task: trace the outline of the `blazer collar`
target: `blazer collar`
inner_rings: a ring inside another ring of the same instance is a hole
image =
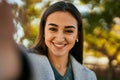
[[[87,76],[85,72],[84,74],[85,71],[84,70],[85,68],[77,61],[75,59],[71,54],[70,57],[72,64],[73,72],[74,76],[74,80],[88,80],[84,78],[87,78],[84,76]]]

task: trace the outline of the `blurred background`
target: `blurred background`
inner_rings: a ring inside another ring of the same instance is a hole
[[[84,31],[84,65],[89,68],[93,70],[96,73],[98,80],[120,80],[120,75],[119,77],[120,71],[120,0],[63,0],[65,1],[69,1],[73,3],[78,9],[81,13],[83,21]],[[42,13],[44,12],[44,10],[52,4],[60,0],[8,0],[9,3],[12,4],[14,9],[13,12],[15,16],[14,25],[15,23],[17,31],[14,36],[14,37],[17,43],[19,44],[23,44],[25,47],[30,48],[33,44],[35,40],[36,35],[38,32],[38,28]]]

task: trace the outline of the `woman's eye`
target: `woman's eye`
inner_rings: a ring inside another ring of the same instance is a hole
[[[75,31],[71,30],[67,30],[64,32],[69,33],[73,33]]]
[[[55,28],[49,28],[49,30],[53,31],[57,31],[57,29]]]

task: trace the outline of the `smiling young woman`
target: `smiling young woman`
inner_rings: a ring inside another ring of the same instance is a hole
[[[47,63],[50,65],[46,65],[47,67],[43,69],[40,70],[43,78],[47,80],[49,79],[50,80],[96,80],[96,76],[95,76],[94,72],[82,66],[83,54],[83,30],[82,21],[80,13],[76,7],[71,3],[62,1],[60,1],[52,5],[45,11],[43,15],[40,23],[38,36],[37,36],[34,48],[41,57],[41,55],[42,53],[47,60],[44,59],[42,60],[43,64]],[[50,73],[50,75],[44,76],[47,74],[45,70],[47,69]]]

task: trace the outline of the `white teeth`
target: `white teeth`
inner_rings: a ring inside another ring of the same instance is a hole
[[[53,44],[57,47],[64,47],[66,45],[64,44]]]

